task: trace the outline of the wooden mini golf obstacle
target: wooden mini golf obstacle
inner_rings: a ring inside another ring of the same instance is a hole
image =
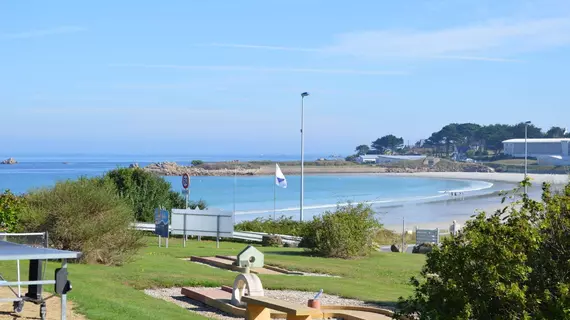
[[[310,303],[319,307],[314,308],[281,300],[265,297],[263,287],[259,278],[256,274],[246,274],[237,275],[233,287],[223,286],[219,288],[196,289],[182,288],[180,293],[189,298],[198,301],[232,315],[254,320],[268,320],[278,318],[292,320],[305,320],[329,318],[341,318],[347,320],[383,320],[392,319],[392,312],[384,309],[367,307],[343,306],[320,306],[320,303]]]

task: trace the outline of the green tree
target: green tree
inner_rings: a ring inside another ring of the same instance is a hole
[[[18,222],[18,218],[24,206],[24,197],[17,196],[10,192],[10,190],[6,190],[4,193],[0,194],[0,232],[11,232],[15,231]]]
[[[360,145],[356,147],[355,150],[357,153],[357,155],[364,155],[368,153],[370,149],[370,147],[366,145]]]
[[[441,247],[428,254],[426,263],[421,272],[422,279],[412,278],[411,282],[415,289],[414,294],[406,299],[400,298],[396,317],[405,316],[416,319],[570,319],[570,238],[570,183],[561,193],[553,194],[548,185],[544,185],[542,201],[534,201],[524,194],[521,200],[490,215],[481,213],[467,223],[459,236],[445,239]],[[528,185],[528,181],[524,181],[521,186]]]
[[[389,149],[393,151],[397,149],[401,146],[403,145],[404,141],[402,137],[397,137],[391,134],[390,134],[377,139],[376,140],[372,142],[372,147],[377,150],[384,150]]]
[[[191,162],[192,166],[198,166],[203,164],[205,163],[201,160],[192,160]]]
[[[527,124],[521,122],[511,127],[511,137],[513,138],[517,138],[521,139],[525,137],[525,127],[527,127],[527,134],[528,138],[544,138],[544,134],[542,131],[542,129],[532,124],[525,125]]]
[[[561,138],[565,137],[566,131],[566,129],[559,127],[554,127],[556,126],[552,127],[546,132],[545,138]]]
[[[124,198],[131,204],[134,209],[135,217],[137,221],[148,222],[154,221],[154,210],[159,207],[163,207],[170,211],[173,208],[185,208],[185,198],[179,193],[171,190],[171,186],[169,182],[157,175],[138,168],[120,168],[108,172],[104,177],[113,182],[120,196]],[[205,207],[203,200],[201,206]],[[190,206],[198,204],[191,203]]]
[[[439,149],[443,146],[446,156],[449,156],[453,145],[454,147],[456,143],[461,142],[462,137],[457,129],[458,124],[453,123],[443,127],[440,131],[433,133],[428,140]]]
[[[514,138],[512,130],[510,125],[500,124],[492,124],[494,125],[483,126],[479,131],[478,136],[480,139],[485,150],[489,150],[493,151],[497,153],[503,149],[503,141],[505,140]]]

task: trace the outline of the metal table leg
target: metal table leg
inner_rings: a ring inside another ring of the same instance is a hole
[[[62,294],[61,297],[61,320],[66,320],[67,301],[67,296],[66,294]],[[67,268],[67,260],[65,259],[63,259],[62,264],[62,268],[65,269]]]

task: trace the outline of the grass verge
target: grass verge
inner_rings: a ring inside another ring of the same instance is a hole
[[[96,265],[70,264],[69,271],[73,288],[68,297],[75,302],[78,311],[93,320],[108,319],[205,319],[178,306],[146,295],[142,290],[148,288],[182,286],[212,286],[231,285],[237,273],[188,262],[181,259],[191,256],[235,255],[246,245],[242,243],[220,242],[220,249],[215,249],[215,242],[207,241],[189,241],[184,249],[180,239],[170,239],[169,248],[158,248],[156,237],[147,237],[146,242],[147,246],[141,250],[134,261],[120,267],[111,267]],[[348,260],[311,257],[301,249],[291,248],[260,248],[265,254],[265,262],[293,270],[323,273],[341,276],[341,278],[323,277],[310,277],[271,275],[260,275],[263,285],[266,289],[290,289],[316,292],[322,288],[327,293],[389,305],[393,305],[399,296],[411,294],[411,288],[407,283],[411,276],[417,275],[425,260],[424,255],[416,255],[378,252],[367,258]],[[2,274],[11,279],[15,279],[15,262],[1,262],[0,269]],[[53,277],[53,269],[60,265],[56,263],[50,263],[47,273],[49,279]],[[27,265],[22,263],[22,271],[26,274]],[[46,287],[46,292],[52,292],[52,288]]]

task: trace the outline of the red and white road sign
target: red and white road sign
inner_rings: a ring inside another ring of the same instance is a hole
[[[184,189],[188,189],[190,185],[190,177],[187,172],[182,175],[182,185]]]

